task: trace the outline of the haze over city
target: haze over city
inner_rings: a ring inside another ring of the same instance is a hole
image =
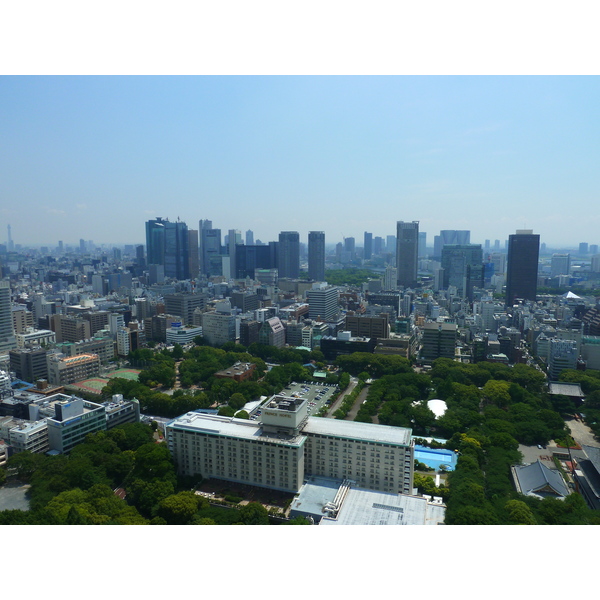
[[[428,246],[441,229],[469,229],[473,243],[505,239],[517,229],[533,229],[548,246],[565,247],[598,242],[598,185],[595,173],[600,128],[596,105],[599,81],[592,77],[9,77],[0,78],[0,116],[2,137],[0,235],[3,243],[10,223],[15,244],[54,246],[60,238],[74,244],[81,238],[107,244],[144,243],[144,221],[158,216],[186,221],[193,228],[199,219],[210,219],[220,229],[253,229],[256,240],[275,240],[281,230],[298,230],[304,242],[309,230],[325,230],[328,245],[352,236],[361,241],[364,230],[383,237],[394,233],[396,220],[420,220],[420,231],[428,232]]]

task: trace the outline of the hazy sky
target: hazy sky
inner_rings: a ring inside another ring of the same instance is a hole
[[[189,228],[197,228],[199,219],[212,219],[214,227],[254,231],[255,237],[265,242],[276,239],[280,230],[297,230],[305,243],[310,230],[325,230],[328,244],[353,235],[361,246],[364,230],[383,237],[395,233],[396,220],[418,220],[430,246],[440,229],[471,229],[471,242],[504,240],[517,229],[533,229],[549,245],[574,245],[580,242],[600,243],[600,110],[600,83],[598,77],[392,76],[287,77],[223,76],[113,77],[3,76],[0,80],[0,240],[5,243],[10,222],[14,243],[35,244],[78,243],[79,237],[99,243],[145,243],[144,221],[157,216],[185,220]]]

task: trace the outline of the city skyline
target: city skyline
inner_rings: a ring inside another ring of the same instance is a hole
[[[267,77],[0,77],[3,159],[0,169],[3,185],[0,230],[3,244],[10,224],[14,243],[49,245],[81,238],[111,244],[144,243],[143,222],[160,216],[174,222],[179,218],[194,229],[199,219],[209,219],[221,230],[251,230],[263,242],[276,240],[281,231],[298,231],[304,244],[310,231],[325,231],[327,243],[353,236],[361,246],[365,230],[383,238],[394,233],[396,220],[418,221],[430,247],[434,236],[444,229],[471,230],[473,243],[499,239],[502,245],[516,229],[534,229],[550,247],[569,247],[585,241],[595,245],[600,217],[595,210],[599,186],[594,177],[600,121],[594,106],[599,84],[596,77],[415,77],[409,76]]]

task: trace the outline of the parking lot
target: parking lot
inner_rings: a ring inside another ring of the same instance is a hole
[[[338,391],[337,386],[318,383],[303,383],[293,382],[281,391],[281,395],[297,398],[307,399],[308,403],[308,415],[315,415],[322,407],[330,405],[332,397]],[[257,420],[262,411],[260,405],[250,416],[250,420]]]

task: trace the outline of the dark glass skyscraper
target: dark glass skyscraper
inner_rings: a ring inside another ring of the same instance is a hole
[[[419,221],[408,222],[398,221],[397,224],[396,249],[396,262],[398,286],[407,287],[415,287],[417,282],[418,260]]]
[[[173,223],[169,222],[165,222],[165,239],[164,272],[166,277],[174,278],[180,280],[190,279],[189,264],[189,253],[188,230],[186,223],[178,221]]]
[[[278,276],[281,278],[290,278],[294,279],[299,277],[300,267],[300,254],[299,233],[294,231],[284,231],[279,234],[279,245],[278,250],[279,254],[278,267]]]
[[[150,220],[146,222],[146,244],[147,264],[164,264],[165,238],[165,226],[166,222],[160,217],[158,217],[154,220]]]
[[[325,281],[325,233],[321,231],[310,231],[308,237],[308,272],[309,278],[318,281]]]
[[[539,234],[533,234],[533,230],[517,230],[516,234],[509,235],[507,266],[506,295],[506,306],[512,306],[516,298],[536,301],[539,251],[539,244],[540,238]]]

